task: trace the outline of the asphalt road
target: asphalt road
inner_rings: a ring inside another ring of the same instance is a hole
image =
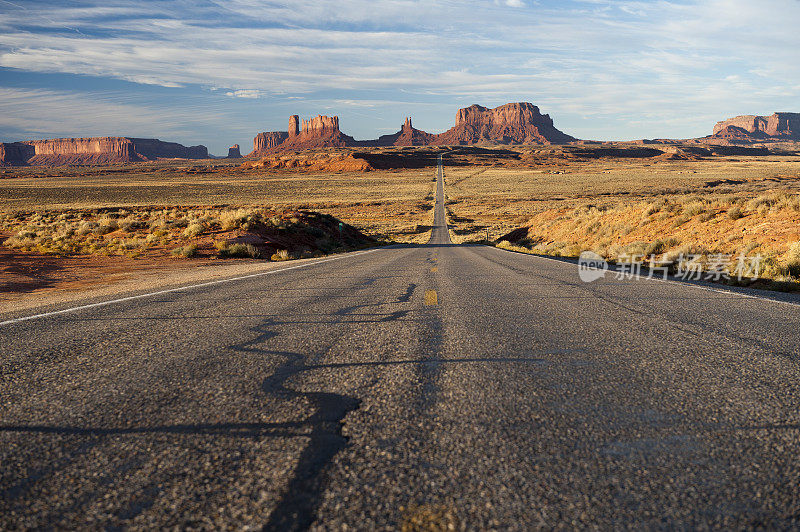
[[[479,246],[450,245],[440,179],[436,198],[435,225],[429,245],[384,248],[266,275],[0,325],[0,528],[140,528],[395,529],[403,525],[451,525],[457,529],[585,527],[614,528],[790,528],[800,526],[800,349],[800,314],[796,306],[657,281],[603,279],[590,284],[581,282],[575,265]]]

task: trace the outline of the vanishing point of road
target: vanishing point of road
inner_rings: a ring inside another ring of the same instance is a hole
[[[423,524],[461,529],[604,528],[795,528],[800,526],[800,313],[797,306],[673,282],[607,278],[583,284],[573,264],[476,245],[451,245],[446,219],[443,174],[439,166],[433,232],[427,245],[399,245],[337,256],[259,276],[135,298],[44,315],[0,324],[0,528],[140,528],[393,529]]]

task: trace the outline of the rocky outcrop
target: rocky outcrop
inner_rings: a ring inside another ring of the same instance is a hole
[[[228,153],[227,158],[241,158],[240,146],[238,144],[234,144],[234,145],[230,147]]]
[[[254,155],[270,151],[301,150],[312,148],[358,146],[409,146],[495,144],[557,144],[570,142],[576,139],[556,129],[551,118],[531,103],[522,102],[508,104],[492,109],[474,105],[457,111],[455,127],[441,134],[432,134],[414,128],[409,116],[398,133],[382,136],[375,140],[358,141],[340,132],[338,116],[321,116],[301,121],[297,115],[290,116],[288,132],[261,132],[254,138]]]
[[[255,153],[274,149],[281,145],[285,141],[290,137],[286,132],[275,131],[277,132],[264,132],[260,133],[254,138],[253,149]]]
[[[298,135],[300,131],[299,120],[299,115],[293,115],[289,117],[288,137],[294,137]]]
[[[129,138],[128,140],[132,141],[135,153],[147,159],[152,160],[163,158],[175,158],[198,159],[208,158],[208,152],[206,147],[202,145],[192,146],[187,147],[177,143],[161,141],[157,139]]]
[[[313,118],[300,120],[298,115],[292,115],[289,119],[288,132],[266,132],[260,133],[255,137],[253,156],[271,151],[299,150],[328,147],[338,147],[355,146],[360,144],[351,137],[343,134],[339,129],[339,123],[338,116],[330,116],[319,115]]]
[[[438,145],[477,144],[483,143],[504,144],[557,144],[570,142],[576,139],[556,129],[551,118],[547,114],[543,115],[535,105],[525,102],[508,104],[492,109],[476,105],[461,109],[457,113],[455,126],[444,133],[438,135],[434,143]]]
[[[355,157],[351,154],[341,156],[319,157],[304,157],[300,154],[293,156],[266,156],[254,162],[246,162],[241,167],[248,168],[285,169],[296,169],[315,172],[367,172],[374,169],[365,159]]]
[[[298,150],[311,148],[338,147],[354,146],[359,144],[353,138],[342,133],[339,129],[339,121],[338,116],[330,116],[319,115],[313,118],[301,121],[301,127],[297,135],[291,135],[281,147],[285,149],[293,149]]]
[[[800,140],[800,113],[777,112],[769,116],[743,115],[719,122],[715,125],[710,139],[717,139],[735,142],[749,142],[765,140]]]
[[[400,131],[396,133],[379,137],[376,143],[379,146],[423,146],[432,144],[435,140],[437,136],[414,128],[410,117],[406,117],[405,121]]]
[[[763,139],[767,136],[759,131],[752,133],[741,127],[733,125],[728,125],[723,128],[715,131],[711,138],[716,140],[720,140],[735,143],[749,143],[757,139]]]
[[[339,131],[339,125],[338,116],[334,116],[330,117],[322,115],[317,116],[307,120],[303,119],[302,122],[301,134],[307,136],[322,136],[326,134],[331,134]]]
[[[126,137],[94,137],[92,138],[66,138],[28,141],[0,144],[0,165],[52,165],[75,164],[104,164],[151,160],[162,158],[208,158],[206,146],[195,146],[187,147],[177,143],[165,142],[155,139],[130,138]]]
[[[35,151],[32,145],[20,142],[14,142],[10,143],[0,143],[0,165],[25,165],[29,159],[35,155]]]

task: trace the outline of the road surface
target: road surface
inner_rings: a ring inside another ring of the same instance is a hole
[[[800,526],[800,314],[795,306],[673,283],[607,278],[589,284],[579,281],[576,265],[486,247],[451,245],[446,226],[443,183],[439,175],[431,243],[359,252],[266,275],[41,316],[0,325],[0,528],[143,528],[394,529],[406,525],[450,525],[458,529],[563,527],[637,528],[754,527],[787,528]]]

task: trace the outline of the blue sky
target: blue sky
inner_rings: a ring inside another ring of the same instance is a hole
[[[800,0],[553,1],[515,0],[456,1],[452,0],[223,1],[101,0],[0,0],[0,141],[69,136],[121,135],[154,137],[190,144],[205,143],[214,154],[224,154],[233,142],[249,153],[257,131],[286,129],[288,115],[339,114],[341,130],[363,140],[398,130],[408,114],[416,127],[435,133],[451,127],[457,109],[475,103],[491,107],[513,101],[531,101],[553,117],[558,128],[574,136],[593,139],[682,138],[709,134],[715,121],[739,114],[770,114],[775,111],[800,111]]]

